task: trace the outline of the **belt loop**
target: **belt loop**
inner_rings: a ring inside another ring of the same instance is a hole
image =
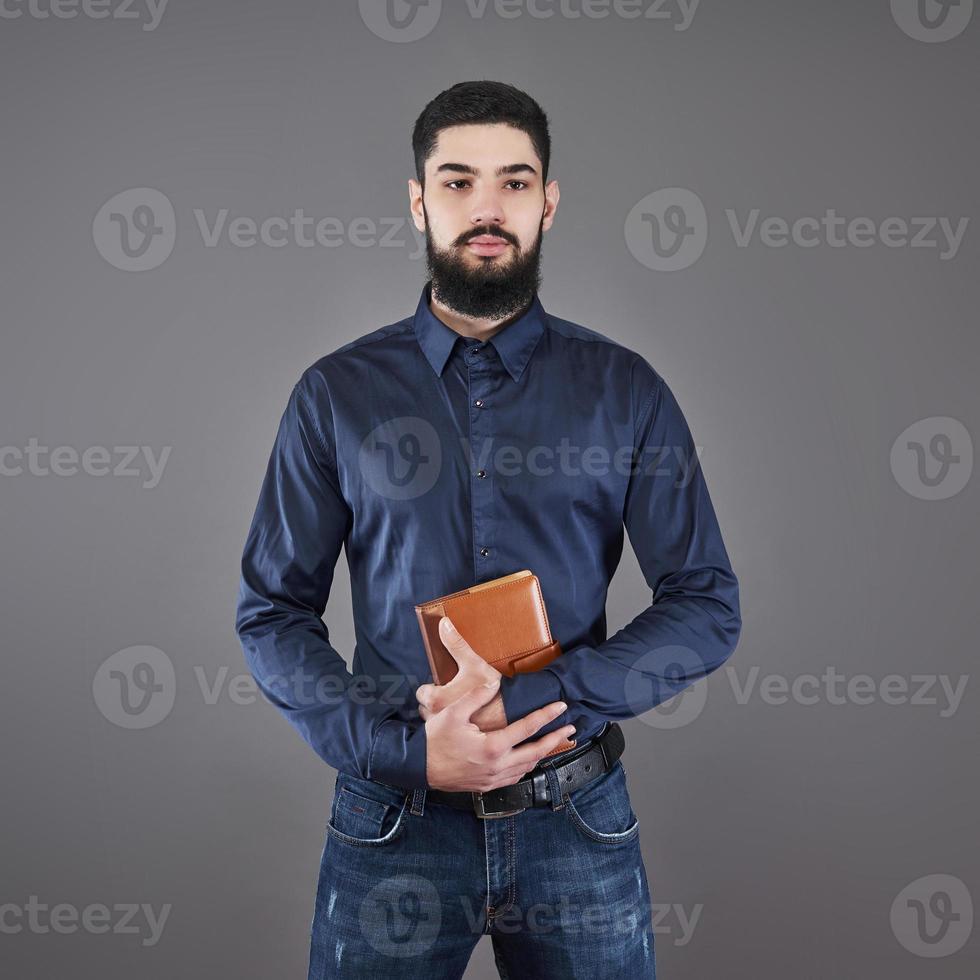
[[[410,810],[411,814],[418,816],[422,816],[424,812],[424,803],[427,791],[423,788],[416,788],[412,790],[411,799],[411,806]]]
[[[548,784],[550,799],[550,805],[553,810],[559,810],[564,807],[565,801],[563,796],[559,778],[553,762],[543,763],[544,773],[546,777]]]

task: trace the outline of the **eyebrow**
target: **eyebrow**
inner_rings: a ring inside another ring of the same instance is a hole
[[[479,176],[480,171],[476,168],[466,164],[449,162],[439,165],[435,171],[436,176],[443,172],[456,172]],[[493,174],[498,177],[505,175],[528,172],[537,175],[537,170],[528,163],[517,163],[498,167]]]

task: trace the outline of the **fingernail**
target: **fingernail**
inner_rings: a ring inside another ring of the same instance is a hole
[[[559,702],[556,709],[559,714],[567,709],[567,703],[563,702]]]

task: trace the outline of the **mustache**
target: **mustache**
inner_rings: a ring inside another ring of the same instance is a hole
[[[483,236],[490,236],[499,238],[515,246],[519,247],[517,240],[510,234],[499,230],[487,229],[480,230],[478,229],[470,232],[458,239],[456,245],[461,246],[476,238]]]

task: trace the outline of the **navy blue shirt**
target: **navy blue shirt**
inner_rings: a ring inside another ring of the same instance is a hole
[[[564,653],[544,670],[502,679],[500,689],[508,722],[557,699],[569,707],[531,738],[574,722],[580,743],[612,721],[646,712],[721,665],[733,651],[741,629],[738,588],[685,419],[667,383],[644,357],[594,330],[546,313],[537,294],[525,312],[485,342],[462,336],[438,319],[429,308],[431,282],[425,283],[415,314],[348,342],[308,367],[293,387],[280,422],[242,558],[235,626],[249,667],[265,697],[283,712],[322,759],[335,769],[398,786],[426,788],[426,732],[413,691],[432,680],[413,605],[527,567],[539,577],[552,633]],[[650,604],[607,639],[606,591],[621,557],[625,528],[652,596]],[[355,646],[350,672],[322,619],[342,545],[351,578]]]

